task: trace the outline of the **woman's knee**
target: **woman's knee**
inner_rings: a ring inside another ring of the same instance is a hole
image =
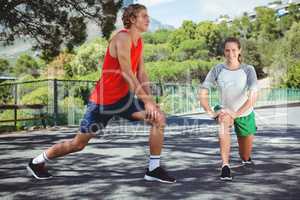
[[[218,118],[218,123],[226,127],[228,127],[232,126],[234,121],[233,120],[231,116],[227,114],[223,115],[223,116]]]

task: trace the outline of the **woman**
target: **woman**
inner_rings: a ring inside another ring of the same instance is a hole
[[[241,45],[239,40],[235,38],[227,38],[224,43],[224,51],[225,63],[219,64],[211,69],[201,87],[199,95],[201,105],[208,114],[208,115],[217,120],[220,126],[219,131],[219,136],[220,150],[222,161],[221,180],[232,180],[229,163],[230,153],[230,129],[233,124],[237,135],[239,147],[239,153],[243,164],[251,164],[251,154],[254,135],[256,132],[255,118],[253,110],[253,107],[257,97],[257,76],[254,67],[241,62]],[[213,86],[217,86],[220,96],[220,104],[215,109],[211,109],[208,100],[209,91]]]

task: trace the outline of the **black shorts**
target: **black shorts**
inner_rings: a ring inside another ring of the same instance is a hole
[[[128,93],[128,94],[117,102],[109,105],[105,105],[95,104],[96,103],[90,101],[87,106],[87,109],[85,114],[83,118],[80,123],[80,132],[83,133],[92,133],[96,134],[100,132],[103,128],[105,128],[109,120],[114,116],[119,116],[123,118],[127,119],[131,121],[137,121],[132,116],[133,113],[143,111],[144,109],[144,103],[133,95],[132,93]]]

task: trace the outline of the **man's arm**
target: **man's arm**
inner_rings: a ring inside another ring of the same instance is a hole
[[[147,74],[145,70],[143,55],[143,54],[142,52],[141,58],[139,64],[138,77],[137,75],[138,80],[140,83],[143,89],[146,93],[146,94],[151,95],[151,91],[149,79]]]
[[[154,102],[151,97],[145,92],[137,78],[132,71],[131,67],[130,52],[131,44],[131,40],[130,36],[126,33],[119,33],[116,38],[116,46],[118,61],[119,61],[122,75],[127,82],[131,91],[133,91],[138,97],[140,99],[145,103],[150,102]]]
[[[155,103],[151,96],[145,92],[142,86],[137,78],[133,72],[131,68],[131,58],[130,60],[131,54],[130,56],[131,48],[131,40],[130,36],[126,33],[119,33],[116,37],[116,48],[118,60],[119,61],[122,75],[127,82],[131,91],[132,91],[136,94],[139,99],[143,101],[145,105],[146,117],[147,119],[154,120],[157,118],[158,112],[159,112]]]

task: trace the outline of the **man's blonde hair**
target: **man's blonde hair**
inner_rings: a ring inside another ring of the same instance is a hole
[[[124,8],[124,10],[122,18],[123,24],[126,29],[129,29],[130,28],[132,24],[131,20],[132,18],[136,18],[138,13],[142,10],[146,10],[147,9],[144,5],[138,4],[132,4]]]

